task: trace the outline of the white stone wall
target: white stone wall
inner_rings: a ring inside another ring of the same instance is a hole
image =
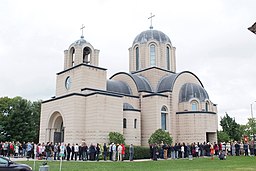
[[[82,65],[82,66],[67,71],[58,75],[57,74],[56,87],[56,97],[71,93],[80,93],[82,88],[91,88],[103,90],[106,90],[106,71],[101,69],[96,68],[92,66],[86,66]],[[68,76],[70,76],[71,80],[71,88],[67,90],[65,86],[65,81]]]
[[[161,109],[163,105],[167,106],[169,110],[169,108],[168,101],[166,97],[158,96],[149,96],[141,99],[141,135],[142,143],[141,141],[142,146],[148,146],[148,139],[150,138],[151,134],[155,132],[157,129],[161,128]],[[167,130],[171,131],[170,130],[170,119],[167,119]],[[167,118],[171,118],[169,117],[167,116]]]
[[[206,141],[206,134],[207,132],[212,133],[216,133],[217,131],[217,116],[216,114],[202,113],[191,113],[187,114],[177,114],[177,124],[178,130],[176,142],[182,142],[189,143],[198,142],[202,143]],[[215,139],[210,140],[213,144],[213,142],[217,142],[217,137],[215,137]]]
[[[86,142],[91,143],[104,143],[104,142],[108,143],[108,136],[109,132],[118,132],[122,134],[123,134],[123,124],[122,126],[123,118],[123,102],[121,98],[119,97],[102,95],[100,94],[94,94],[96,95],[88,96],[86,99],[85,114],[85,136],[84,138]]]
[[[65,127],[65,131],[64,133],[65,137],[63,141],[72,143],[80,141],[84,134],[84,119],[85,121],[84,114],[84,103],[85,105],[84,97],[80,96],[68,96],[68,97],[55,100],[48,102],[42,104],[41,112],[40,125],[40,132],[39,141],[42,142],[53,141],[53,131],[50,138],[49,135],[49,131],[45,129],[51,128],[54,124],[49,122],[51,115],[57,112],[58,113],[62,116],[63,122],[63,127]]]
[[[126,118],[127,122],[127,127],[123,129],[125,140],[125,142],[127,145],[132,144],[138,146],[142,145],[141,144],[141,121],[140,112],[136,111],[129,111],[125,110],[127,111],[123,111],[124,118]],[[136,124],[136,128],[134,128],[134,119],[138,120],[137,121]]]

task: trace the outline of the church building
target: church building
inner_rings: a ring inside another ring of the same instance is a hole
[[[183,142],[187,143],[198,142],[217,142],[217,136],[218,121],[217,114],[217,106],[209,98],[208,94],[199,78],[193,73],[189,71],[176,72],[176,57],[175,53],[176,49],[172,44],[170,39],[165,33],[154,29],[151,25],[150,29],[142,32],[136,36],[129,50],[129,72],[119,72],[107,79],[107,70],[99,65],[99,50],[94,48],[82,35],[80,39],[71,44],[64,52],[64,69],[56,74],[56,93],[54,97],[48,100],[42,102],[40,124],[40,142],[53,142],[80,143],[84,140],[87,144],[104,143],[109,143],[108,136],[109,132],[118,132],[124,135],[126,144],[132,144],[140,146],[148,146],[148,139],[155,130],[162,129],[170,133],[173,138],[173,142]]]

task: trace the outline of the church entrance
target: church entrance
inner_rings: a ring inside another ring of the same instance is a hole
[[[206,132],[206,142],[212,142],[212,143],[216,141],[215,139],[216,133],[212,132]]]
[[[54,112],[50,118],[49,121],[48,126],[47,130],[48,128],[47,134],[49,143],[50,142],[59,143],[64,142],[64,134],[65,130],[63,124],[63,119],[60,113],[58,112]]]

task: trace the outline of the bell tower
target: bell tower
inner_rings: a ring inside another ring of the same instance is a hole
[[[83,32],[84,27],[82,24],[82,29],[81,27],[82,33],[81,38],[73,43],[72,43],[68,49],[64,51],[64,70],[75,66],[82,63],[95,66],[98,66],[99,50],[93,48],[93,46],[88,42],[84,39]]]
[[[71,44],[68,49],[64,51],[64,70],[58,73],[57,74],[56,93],[56,97],[72,93],[81,93],[81,89],[90,88],[104,90],[106,89],[106,69],[98,66],[99,62],[99,50],[95,49],[89,42],[84,39],[83,32],[84,27],[82,24],[82,34],[80,39]]]

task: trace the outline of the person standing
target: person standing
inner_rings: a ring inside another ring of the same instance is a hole
[[[55,143],[54,148],[54,160],[56,160],[58,155],[58,145],[59,144]]]
[[[132,161],[133,161],[134,155],[134,147],[132,143],[129,148],[129,160]]]
[[[247,142],[245,142],[243,146],[244,152],[245,152],[245,156],[248,156],[248,149],[249,147]]]
[[[112,160],[115,161],[116,161],[116,146],[113,142],[112,147]]]
[[[109,147],[109,160],[112,160],[112,154],[113,152],[112,147],[113,143],[111,143]]]
[[[79,150],[79,147],[77,143],[76,144],[74,147],[74,148],[75,162],[77,159],[78,154]]]
[[[118,146],[117,150],[118,152],[118,161],[122,161],[122,148],[121,144],[116,146]]]
[[[210,146],[210,150],[211,160],[213,160],[214,150],[215,152],[213,144],[211,142]]]
[[[88,160],[88,156],[87,158],[88,154],[87,156],[88,147],[85,142],[82,147],[82,159],[83,161],[87,161]]]
[[[70,159],[70,154],[72,150],[71,149],[70,144],[69,142],[66,148],[67,154],[67,161],[71,160]]]
[[[99,161],[100,150],[100,146],[97,142],[96,151],[96,160]]]
[[[158,154],[158,149],[155,143],[152,148],[153,158],[152,159],[156,161],[159,153]]]
[[[66,148],[64,144],[65,143],[61,143],[59,155],[61,158],[62,161],[63,159],[64,157],[65,159],[65,154]]]
[[[27,145],[27,157],[28,161],[31,156],[32,146],[30,142],[28,142]]]
[[[103,148],[103,158],[105,162],[107,158],[107,148],[106,143],[104,143]]]
[[[125,152],[126,148],[125,148],[124,144],[121,144],[122,148],[122,162],[124,160],[125,156]]]
[[[181,147],[181,157],[184,158],[185,149],[184,145],[185,146],[184,142]]]
[[[74,144],[72,144],[71,151],[72,152],[71,156],[71,160],[73,160],[74,156]]]

